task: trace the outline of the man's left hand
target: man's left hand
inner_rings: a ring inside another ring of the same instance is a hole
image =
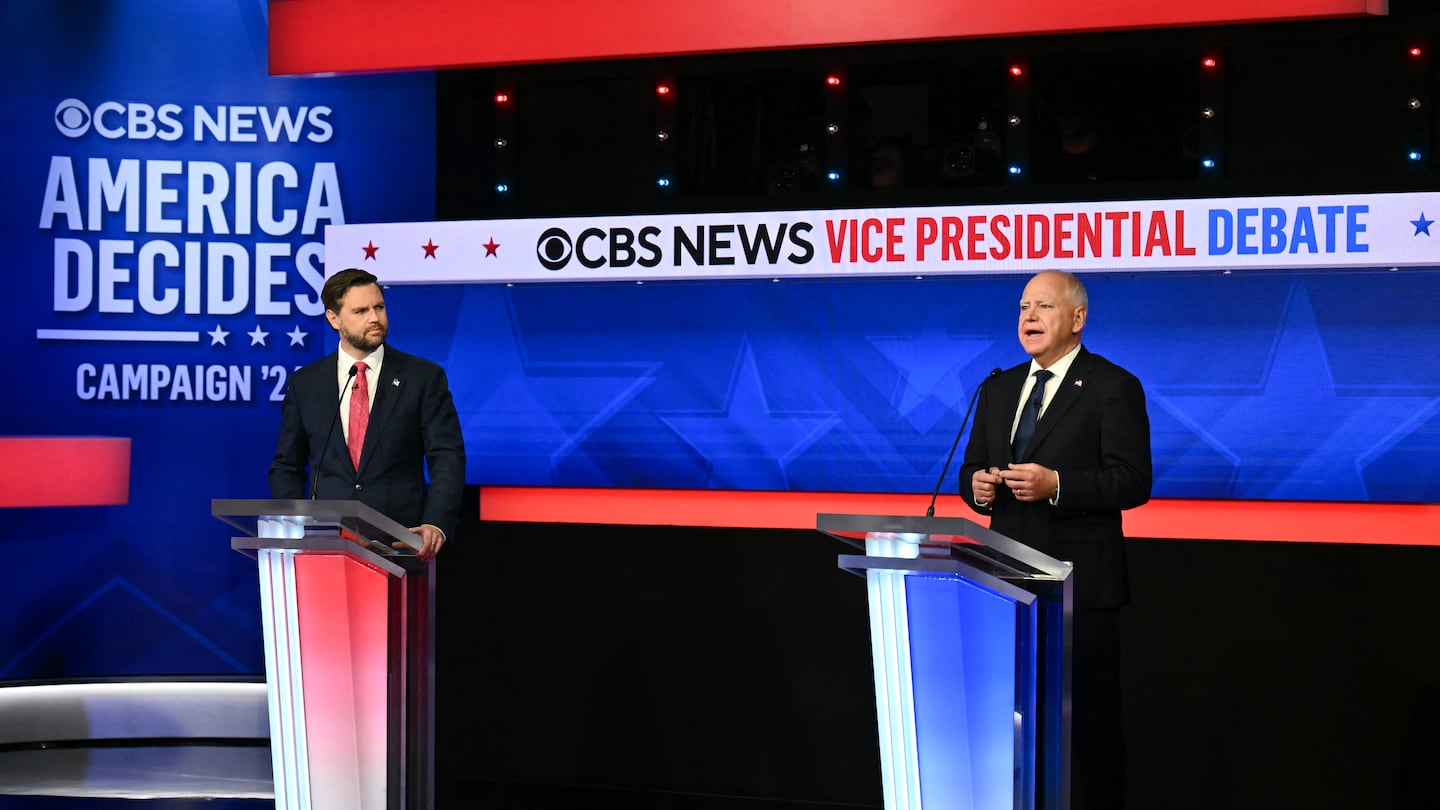
[[[422,560],[428,561],[435,558],[445,541],[443,533],[436,527],[428,524],[408,529],[420,537],[422,544],[416,555]],[[410,547],[406,544],[396,542],[393,547],[400,549]]]
[[[1029,502],[1047,500],[1053,497],[1057,490],[1057,476],[1054,471],[1035,463],[1012,464],[1008,464],[1008,469],[1000,472],[1000,478],[1018,501]]]

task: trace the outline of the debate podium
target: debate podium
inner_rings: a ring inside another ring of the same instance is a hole
[[[884,800],[887,810],[997,810],[1069,810],[1072,567],[964,518],[819,514],[817,530],[864,550],[862,554],[840,554],[838,566],[865,578],[867,584]]]
[[[419,537],[365,504],[348,500],[216,500],[212,501],[212,514],[245,533],[231,541],[233,548],[258,560],[276,810],[431,810],[434,799],[434,568],[414,555]],[[397,551],[392,542],[404,542],[409,548]]]

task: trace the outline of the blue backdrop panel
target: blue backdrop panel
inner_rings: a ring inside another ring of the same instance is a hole
[[[287,371],[335,348],[314,294],[323,273],[323,226],[329,221],[433,218],[434,76],[427,74],[326,79],[268,78],[265,3],[248,0],[186,4],[147,0],[95,3],[34,1],[0,4],[0,150],[0,242],[6,246],[7,317],[0,324],[12,392],[0,407],[0,435],[117,435],[132,439],[130,502],[118,507],[0,510],[0,547],[25,564],[0,592],[0,610],[17,619],[0,624],[0,679],[176,673],[258,673],[263,669],[254,564],[229,549],[229,530],[208,514],[211,497],[263,497]],[[95,339],[78,340],[81,330],[102,333]]]
[[[498,287],[393,287],[396,344],[447,360],[466,432],[471,481],[487,484],[921,492],[931,489],[975,387],[991,369],[1026,361],[1014,333],[1022,277]],[[1440,296],[1440,272],[1430,269],[1212,274],[1111,274],[1091,276],[1087,346],[1134,371],[1146,386],[1153,435],[1157,497],[1379,501],[1440,501],[1440,324],[1414,303]],[[423,334],[399,312],[427,312]]]

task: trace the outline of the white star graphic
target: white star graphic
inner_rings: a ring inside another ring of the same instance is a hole
[[[217,324],[214,330],[207,333],[210,337],[212,342],[211,346],[220,345],[226,345],[226,339],[230,333]]]
[[[259,345],[264,346],[269,333],[264,331],[258,325],[253,331],[248,334],[252,341],[251,346]]]
[[[304,346],[305,339],[309,334],[301,330],[298,324],[290,333],[286,333],[291,341],[290,346]]]

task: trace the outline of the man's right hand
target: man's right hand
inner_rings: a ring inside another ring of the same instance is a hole
[[[980,507],[984,507],[994,503],[996,492],[996,487],[1001,483],[1000,471],[996,466],[988,469],[976,470],[972,476],[972,491],[975,504]]]

